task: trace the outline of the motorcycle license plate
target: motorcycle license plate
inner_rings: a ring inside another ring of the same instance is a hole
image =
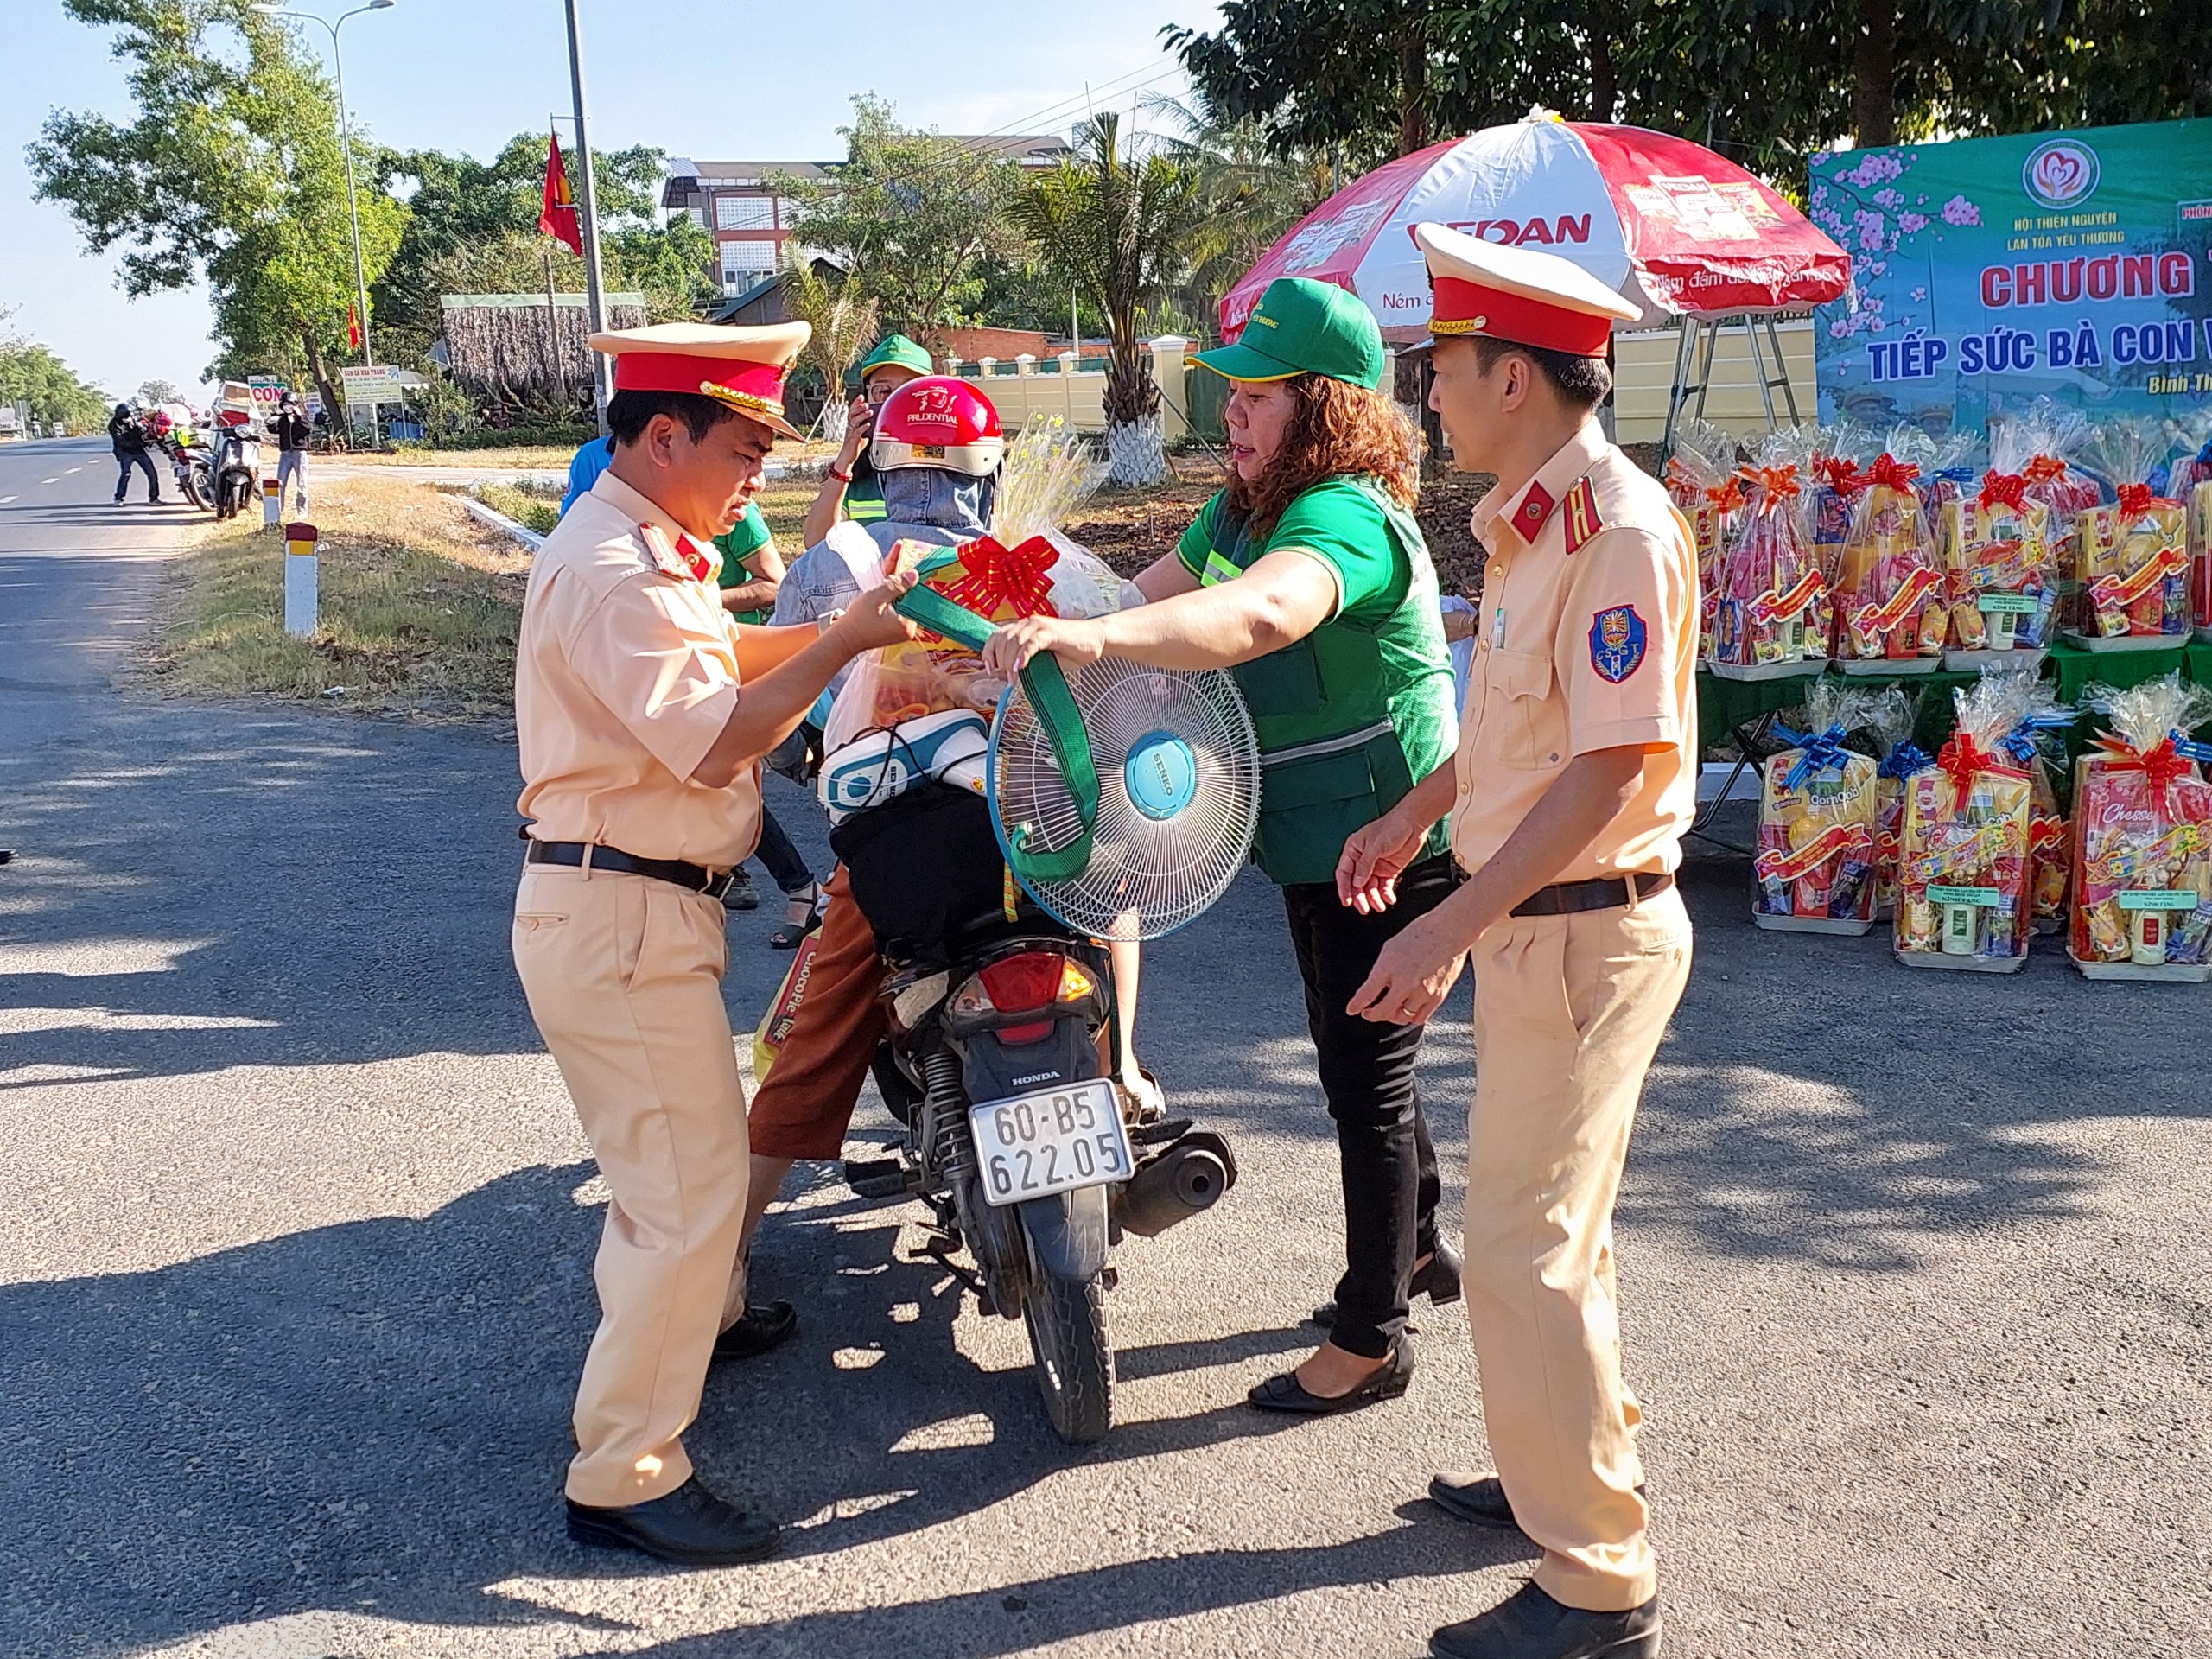
[[[1101,1079],[972,1107],[969,1119],[988,1202],[1005,1206],[1054,1193],[1128,1179],[1132,1166],[1129,1146],[1113,1085]]]

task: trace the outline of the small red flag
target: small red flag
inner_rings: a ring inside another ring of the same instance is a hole
[[[561,241],[579,255],[582,253],[582,241],[576,208],[573,201],[561,151],[557,141],[557,134],[549,134],[549,152],[538,229],[541,232]]]
[[[362,344],[362,336],[356,308],[349,302],[346,339],[348,350],[359,350]]]

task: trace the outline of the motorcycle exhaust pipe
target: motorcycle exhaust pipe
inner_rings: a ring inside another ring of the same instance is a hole
[[[1155,1157],[1141,1165],[1116,1196],[1112,1214],[1122,1230],[1147,1236],[1157,1236],[1179,1223],[1213,1206],[1236,1179],[1235,1161],[1228,1157],[1226,1147],[1205,1144],[1219,1137],[1200,1134],[1178,1141]]]

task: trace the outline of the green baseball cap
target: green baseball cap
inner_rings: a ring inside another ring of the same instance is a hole
[[[1371,391],[1379,385],[1386,364],[1379,327],[1365,305],[1351,293],[1335,285],[1303,278],[1279,278],[1267,287],[1237,342],[1200,353],[1192,360],[1227,378],[1247,381],[1279,380],[1308,372]]]
[[[857,365],[857,372],[863,380],[873,370],[884,366],[897,366],[909,370],[917,375],[928,376],[934,372],[934,365],[928,353],[913,340],[901,334],[893,334],[884,338]]]

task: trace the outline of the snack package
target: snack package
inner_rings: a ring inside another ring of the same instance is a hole
[[[1827,658],[1827,584],[1803,540],[1799,509],[1800,468],[1777,457],[1775,463],[1746,467],[1737,477],[1746,505],[1714,568],[1711,657],[1715,667],[1764,668]]]
[[[1867,696],[1824,680],[1810,688],[1805,707],[1805,732],[1776,727],[1776,734],[1789,745],[1765,762],[1754,871],[1753,917],[1760,926],[1804,931],[1865,932],[1874,920],[1875,760],[1848,745],[1850,733],[1866,719]]]
[[[2028,676],[1993,672],[1955,693],[1959,722],[1932,766],[1906,780],[1894,938],[1896,954],[1909,965],[2007,970],[2024,964],[2031,928],[2030,857],[2032,791],[2030,778],[2002,751],[2001,743],[2025,713]]]
[[[1933,662],[1942,653],[1947,618],[1941,573],[1918,492],[1919,467],[1885,448],[1867,470],[1867,488],[1859,500],[1839,564],[1834,599],[1838,620],[1838,658],[1844,662]]]
[[[1727,432],[1700,418],[1687,417],[1678,424],[1674,448],[1664,469],[1664,481],[1670,498],[1689,524],[1697,556],[1700,599],[1700,658],[1713,661],[1718,595],[1717,567],[1732,516],[1743,505],[1742,487],[1733,478],[1736,442]]]
[[[1948,616],[1947,644],[1951,651],[1995,652],[2038,648],[2047,644],[2058,597],[2053,580],[2049,506],[2030,497],[2024,472],[1993,469],[1982,475],[1977,493],[1946,503],[1940,512],[1938,543],[1943,569]]]
[[[1875,853],[1876,917],[1887,918],[1893,913],[1896,898],[1906,780],[1935,765],[1935,760],[1912,740],[1919,713],[1919,700],[1892,685],[1870,698],[1863,728],[1877,759]]]
[[[2070,953],[2077,963],[2104,975],[2125,965],[2168,977],[2170,969],[2212,969],[2212,790],[2199,768],[2212,749],[2185,736],[2212,715],[2212,696],[2174,674],[2121,690],[2094,685],[2084,690],[2083,702],[2105,713],[2111,727],[2075,761]]]
[[[1978,463],[1983,440],[1973,430],[1961,430],[1933,442],[1929,458],[1923,462],[1920,489],[1931,539],[1939,538],[1941,521],[1945,509],[1973,496],[1984,467]]]
[[[2002,744],[2005,753],[2029,776],[2031,797],[2030,834],[2031,915],[2042,931],[2055,931],[2065,922],[2071,867],[2070,827],[2058,801],[2051,756],[2045,747],[2046,737],[2071,727],[2076,717],[2075,711],[2060,707],[2053,688],[2029,675],[2024,687],[2026,711]]]
[[[2168,442],[2152,423],[2117,419],[2099,430],[2092,450],[2117,495],[2116,502],[2088,508],[2077,518],[2075,576],[2085,599],[2078,627],[2085,640],[2185,636],[2192,626],[2188,593],[2189,560],[2185,512],[2181,501],[2156,494],[2149,480],[2164,461]]]

